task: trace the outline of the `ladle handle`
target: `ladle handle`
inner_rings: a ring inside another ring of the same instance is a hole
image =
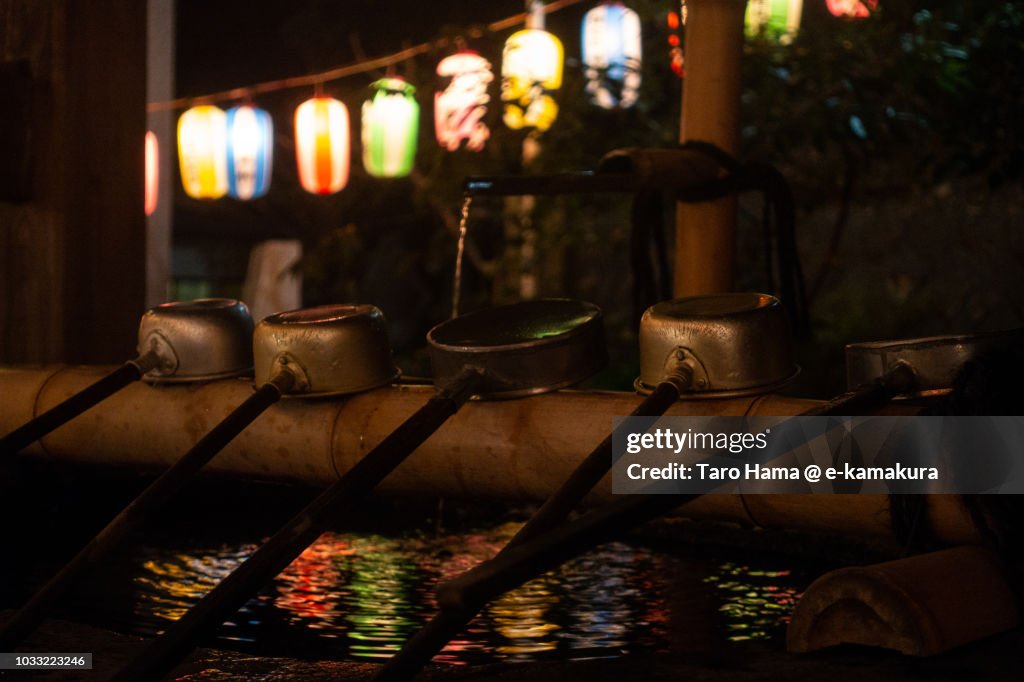
[[[897,362],[881,376],[874,380],[853,390],[838,396],[822,404],[803,412],[800,416],[817,416],[854,415],[883,404],[895,396],[912,391],[916,383],[916,377],[912,367],[903,360]]]
[[[580,464],[563,484],[493,559],[443,585],[437,594],[441,610],[424,628],[420,629],[376,675],[375,682],[391,682],[410,679],[459,632],[488,601],[608,539],[616,533],[658,516],[701,495],[633,495],[569,524],[562,524],[569,513],[609,470],[612,463],[613,432]],[[840,397],[810,412],[821,415],[836,414],[849,409],[877,404],[906,389],[914,377],[908,366],[894,368],[873,384]],[[677,400],[686,383],[677,379],[660,383],[631,416],[661,416]]]
[[[614,437],[619,431],[628,433],[629,429],[624,423],[605,438],[577,467],[566,480],[544,503],[540,508],[519,530],[501,551],[506,550],[543,533],[563,522],[569,515],[611,469]],[[660,416],[681,397],[677,386],[668,382],[663,382],[654,389],[630,415],[631,417]]]
[[[23,449],[130,384],[140,379],[142,375],[159,364],[159,359],[154,352],[150,351],[136,359],[128,362],[104,377],[6,435],[0,441],[0,457],[15,455]]]
[[[699,494],[671,495],[629,495],[509,549],[493,559],[483,563],[441,586],[438,591],[438,600],[442,609],[456,611],[477,611],[485,604],[500,595],[576,557],[634,527],[664,514],[700,496]]]
[[[541,535],[564,522],[571,512],[609,471],[612,465],[614,430],[576,468],[565,481],[544,503],[540,508],[499,552],[498,556],[521,544]],[[471,621],[479,609],[464,610],[442,610],[406,642],[402,649],[381,668],[374,679],[378,682],[410,679]],[[658,385],[629,416],[661,416],[681,395],[676,383],[666,381]]]
[[[194,648],[200,640],[235,613],[249,598],[290,564],[331,524],[337,522],[342,514],[356,505],[457,411],[479,384],[482,375],[471,370],[460,373],[453,381],[398,427],[233,571],[181,618],[115,675],[114,680],[129,681],[158,679]]]
[[[474,612],[498,596],[519,586],[629,529],[662,515],[679,506],[701,497],[702,492],[683,495],[629,495],[574,521],[562,524],[505,551],[441,586],[438,591],[438,602],[442,610],[450,612]],[[912,367],[903,363],[893,367],[874,383],[831,401],[820,409],[806,412],[802,416],[816,416],[840,413],[881,403],[911,388],[914,382]]]
[[[9,651],[37,628],[52,604],[85,573],[101,562],[133,531],[142,525],[149,515],[178,493],[184,484],[189,480],[236,436],[269,407],[280,399],[282,389],[273,381],[260,388],[219,423],[127,506],[102,530],[22,608],[0,630],[0,651]]]

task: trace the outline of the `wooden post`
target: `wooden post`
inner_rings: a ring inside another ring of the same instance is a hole
[[[713,143],[730,154],[738,154],[740,139],[740,109],[741,69],[745,0],[689,0],[685,37],[686,78],[684,82],[680,141],[694,140]],[[674,293],[677,297],[729,291],[733,288],[735,260],[736,199],[727,198],[714,201],[678,205],[677,214],[674,278]]]
[[[65,246],[64,315],[67,322],[64,338],[64,358],[73,362],[113,362],[134,357],[139,316],[145,311],[146,225],[143,204],[147,11],[146,4],[129,0],[67,1],[67,76],[66,163],[64,219]]]
[[[144,307],[145,277],[145,227],[143,207],[143,144],[145,128],[146,5],[128,0],[97,0],[93,2],[0,0],[0,61],[26,61],[29,69],[32,122],[27,144],[31,169],[29,200],[20,204],[0,199],[0,362],[112,362],[133,357],[137,324]]]

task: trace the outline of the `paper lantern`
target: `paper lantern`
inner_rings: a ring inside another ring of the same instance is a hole
[[[764,31],[775,34],[783,41],[789,41],[799,28],[801,17],[803,0],[748,0],[746,16],[746,30],[749,35],[756,35]]]
[[[534,3],[531,7],[528,27],[511,35],[506,42],[503,51],[502,76],[502,99],[504,103],[503,119],[508,128],[517,129],[531,127],[541,131],[546,131],[557,117],[558,107],[551,93],[561,87],[564,51],[561,42],[553,35],[543,29],[543,15],[541,3]]]
[[[876,10],[878,6],[878,0],[826,0],[826,4],[829,11],[833,16],[849,19],[859,20],[869,17],[872,11]]]
[[[146,132],[144,146],[144,212],[146,216],[151,216],[155,211],[158,199],[159,175],[159,154],[157,136],[151,131]]]
[[[364,167],[371,176],[388,178],[405,177],[412,170],[417,144],[419,113],[419,106],[415,98],[415,88],[400,78],[384,78],[372,84],[375,93],[371,99],[364,102],[362,109],[362,142]]]
[[[636,103],[641,80],[640,70],[642,55],[640,19],[636,13],[619,2],[607,2],[590,10],[584,15],[582,27],[582,57],[586,81],[585,92],[592,103],[605,109],[628,108]]]
[[[301,186],[307,191],[316,194],[329,194],[339,191],[347,184],[349,173],[350,135],[348,111],[345,105],[334,98],[319,96],[306,101],[297,108],[295,116],[296,155]]]
[[[678,77],[683,78],[685,74],[684,61],[683,38],[686,15],[686,4],[681,2],[680,12],[669,11],[667,15],[668,38],[670,62],[671,69]]]
[[[272,168],[273,128],[271,117],[265,110],[249,105],[244,105],[229,109],[226,115],[227,135],[227,158],[228,192],[231,197],[244,200],[261,197],[266,194],[269,188]]]
[[[449,151],[456,151],[464,140],[466,150],[481,151],[490,135],[490,130],[483,121],[489,101],[488,88],[494,77],[489,62],[473,51],[462,51],[442,59],[437,66],[437,75],[448,82],[444,88],[435,93],[434,104],[435,135],[439,144]]]
[[[183,188],[190,197],[198,199],[212,199],[222,197],[227,191],[226,130],[226,116],[222,110],[212,105],[202,105],[191,108],[181,115],[178,124],[178,139],[179,161]]]

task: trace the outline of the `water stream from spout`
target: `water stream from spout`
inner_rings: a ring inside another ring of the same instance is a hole
[[[452,319],[459,315],[461,291],[462,267],[469,215],[473,199],[473,195],[466,193],[462,206],[459,227],[458,242],[455,265],[453,290],[452,301]]]

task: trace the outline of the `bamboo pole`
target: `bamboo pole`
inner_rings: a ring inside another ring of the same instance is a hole
[[[745,0],[689,0],[685,36],[685,76],[679,141],[709,141],[734,156],[739,151],[741,70]],[[713,201],[677,204],[674,280],[674,294],[678,297],[731,291],[734,283],[736,218],[737,206],[735,196]]]
[[[636,394],[623,392],[561,391],[520,401],[470,402],[381,485],[383,493],[535,501],[545,500],[609,431],[613,417],[629,414],[641,401]],[[282,400],[234,440],[206,468],[209,473],[327,485],[338,479],[409,416],[434,392],[431,386],[390,386],[345,398],[319,401]],[[25,456],[45,456],[66,461],[154,470],[167,468],[253,391],[248,380],[230,379],[198,385],[153,386],[135,383],[26,449]],[[749,495],[707,495],[685,506],[686,516],[758,526],[810,530],[840,535],[892,538],[888,500],[885,495]],[[107,367],[0,369],[0,434],[5,433],[102,376]],[[680,400],[665,413],[670,416],[797,415],[819,402],[765,395],[717,400]],[[937,540],[952,543],[978,543],[977,531],[955,495],[929,495],[928,514]],[[587,503],[604,503],[613,499],[609,477],[604,478]],[[893,405],[885,413],[912,414],[916,407]]]
[[[787,633],[787,649],[794,652],[806,652],[842,644],[881,647],[914,656],[933,656],[959,646],[1015,628],[1021,623],[1016,594],[1008,583],[1006,567],[994,551],[979,547],[957,547],[873,565],[841,568],[821,576],[806,590],[792,616]]]

